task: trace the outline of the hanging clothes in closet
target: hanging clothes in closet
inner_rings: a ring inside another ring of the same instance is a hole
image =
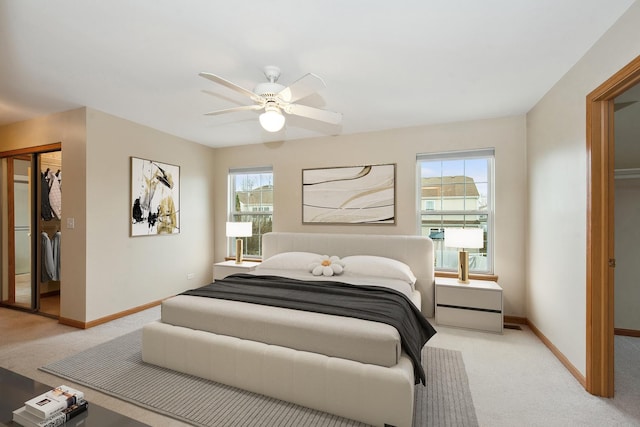
[[[49,177],[48,175],[49,185],[49,201],[53,212],[57,219],[61,219],[61,176],[60,178],[55,174],[51,171],[49,171]],[[60,171],[58,171],[58,175],[60,175]]]
[[[60,280],[60,250],[61,232],[57,231],[51,240],[46,232],[41,233],[42,260],[41,277],[41,281],[45,282],[48,281],[55,281]]]
[[[60,280],[60,271],[61,261],[60,257],[61,237],[61,232],[57,231],[54,235],[52,242],[52,246],[54,269],[54,275],[52,280]]]
[[[53,250],[51,240],[46,232],[42,232],[41,235],[42,260],[41,273],[41,281],[46,282],[52,280],[55,272],[55,266],[53,256]]]
[[[56,174],[48,168],[42,173],[41,198],[41,218],[47,221],[56,218],[61,220],[61,172],[59,169]]]
[[[53,213],[50,205],[49,198],[49,182],[47,177],[49,169],[45,172],[41,173],[41,216],[43,220],[48,221],[53,220]]]

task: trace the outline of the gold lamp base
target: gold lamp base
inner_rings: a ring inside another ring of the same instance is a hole
[[[243,240],[238,238],[237,240],[236,238],[236,254],[235,263],[240,265],[243,261]]]
[[[459,259],[458,268],[458,281],[462,283],[469,283],[469,260],[468,251],[460,250],[458,254]]]

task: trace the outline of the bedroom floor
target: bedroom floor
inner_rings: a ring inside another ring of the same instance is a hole
[[[438,333],[427,345],[462,351],[480,426],[640,426],[640,409],[637,404],[640,399],[640,338],[616,337],[616,397],[612,399],[597,398],[586,393],[582,387],[527,327],[522,330],[505,329],[504,335],[498,335],[437,326]],[[159,318],[160,308],[156,307],[88,330],[81,330],[58,324],[56,320],[0,307],[0,366],[46,383],[59,383],[59,378],[37,370],[42,366],[136,329],[148,322]],[[87,388],[88,399],[95,403],[154,426],[184,426],[185,424],[91,390]]]
[[[524,325],[521,330],[505,329],[503,335],[484,333],[436,326],[438,333],[427,345],[458,350],[463,354],[475,407],[480,425],[495,427],[506,426],[640,426],[640,338],[615,336],[615,374],[616,396],[611,399],[595,397],[589,394],[540,340]]]

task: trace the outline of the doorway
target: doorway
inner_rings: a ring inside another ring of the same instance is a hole
[[[31,149],[24,149],[0,153],[0,235],[2,259],[2,273],[0,277],[0,305],[35,312],[52,317],[58,318],[60,313],[60,224],[62,200],[61,193],[62,154],[60,144],[52,144]]]
[[[588,157],[587,228],[586,320],[587,342],[586,355],[586,391],[598,396],[614,397],[614,271],[615,265],[614,234],[614,99],[640,82],[640,55],[630,63],[588,95],[586,116],[587,130],[586,140]]]

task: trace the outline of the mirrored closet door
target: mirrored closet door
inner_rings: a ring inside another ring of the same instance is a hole
[[[60,250],[61,232],[60,223],[62,204],[62,189],[61,150],[49,152],[27,152],[3,156],[0,160],[0,176],[2,184],[0,192],[0,233],[2,260],[0,295],[0,304],[37,312],[55,317],[59,317],[60,295]]]

